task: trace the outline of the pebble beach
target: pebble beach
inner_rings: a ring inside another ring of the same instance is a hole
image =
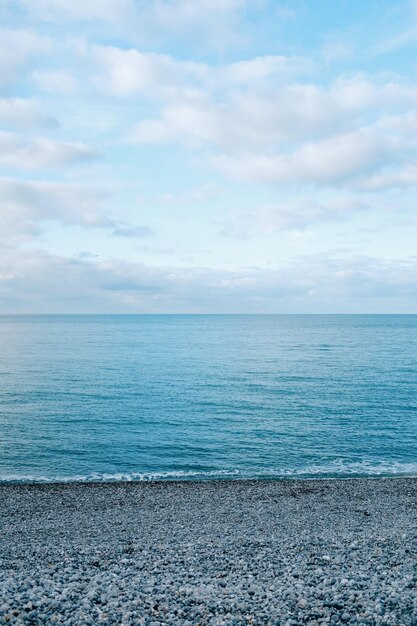
[[[417,618],[417,478],[380,478],[334,480],[206,481],[39,484],[4,484],[0,486],[0,624],[135,625],[252,625],[341,624],[416,626]]]

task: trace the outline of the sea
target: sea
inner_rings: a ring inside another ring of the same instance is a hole
[[[367,476],[417,476],[417,315],[24,315],[0,317],[0,482],[245,479],[362,477]]]

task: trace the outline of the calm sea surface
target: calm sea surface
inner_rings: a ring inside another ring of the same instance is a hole
[[[170,478],[417,475],[417,315],[319,315],[315,316],[255,315],[93,316],[0,316],[0,480],[100,480]]]

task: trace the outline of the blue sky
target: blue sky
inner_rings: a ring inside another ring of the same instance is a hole
[[[286,2],[261,0],[0,0],[0,313],[107,312],[263,312],[267,313],[372,312],[417,312],[416,205],[417,167],[417,1],[295,0]]]

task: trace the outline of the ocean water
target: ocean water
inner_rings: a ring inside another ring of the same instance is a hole
[[[108,480],[306,477],[417,475],[417,315],[135,315],[69,316],[0,316],[0,481]]]

